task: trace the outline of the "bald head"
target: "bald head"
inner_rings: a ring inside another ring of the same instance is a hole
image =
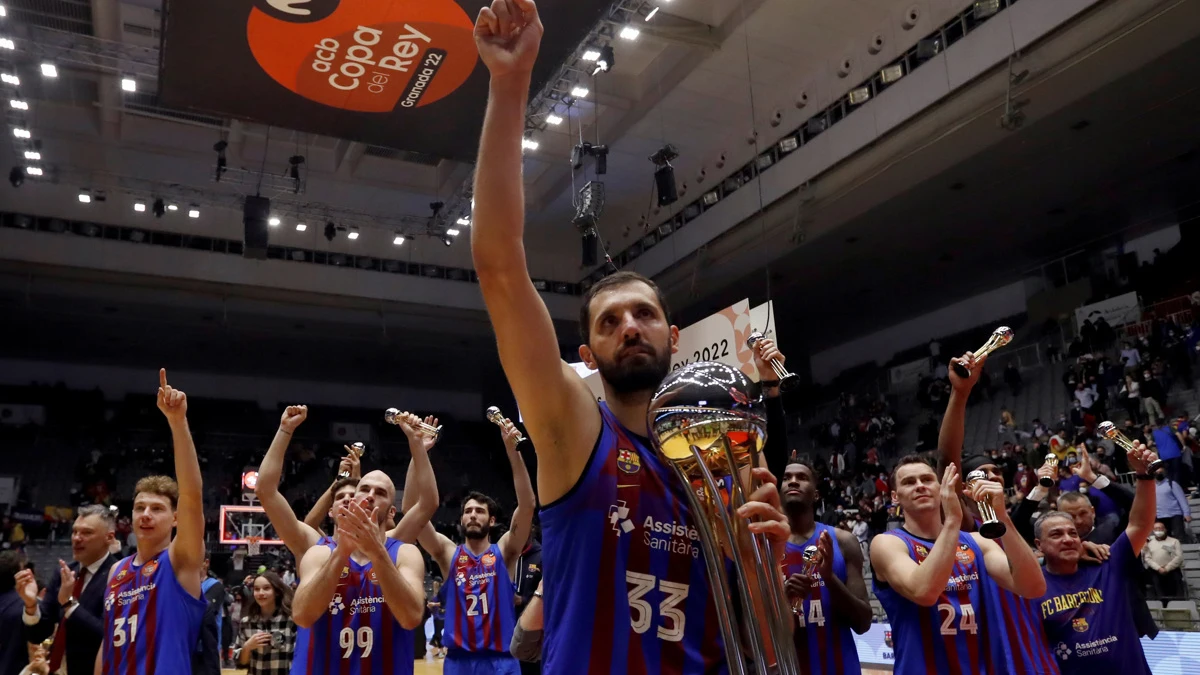
[[[361,503],[366,502],[366,508],[369,512],[373,508],[379,508],[378,518],[380,523],[385,523],[393,516],[395,509],[394,505],[396,492],[394,483],[383,471],[375,470],[366,474],[359,480],[354,498]]]

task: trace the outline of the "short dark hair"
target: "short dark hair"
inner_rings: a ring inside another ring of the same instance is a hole
[[[929,468],[933,468],[929,461],[924,457],[918,454],[910,454],[900,458],[896,464],[888,478],[888,483],[889,489],[893,491],[896,489],[895,480],[896,474],[901,467],[914,464],[922,464]]]
[[[809,471],[814,481],[819,482],[820,478],[820,474],[812,463],[807,459],[801,459],[799,455],[794,450],[786,461],[785,466],[793,465],[798,465],[806,467]]]
[[[1091,505],[1090,498],[1086,495],[1080,492],[1074,491],[1067,491],[1060,494],[1057,501],[1057,505],[1065,504],[1085,502],[1090,506]]]
[[[588,345],[590,337],[590,305],[595,296],[606,290],[632,283],[642,283],[654,290],[658,302],[668,323],[671,321],[669,307],[665,296],[660,288],[649,278],[632,271],[619,271],[601,279],[588,288],[584,295],[580,310],[579,320],[582,343]]]
[[[356,488],[359,482],[359,478],[348,477],[337,479],[332,485],[330,489],[330,495],[335,497],[338,491],[347,486],[351,486]]]
[[[103,522],[108,531],[114,531],[116,526],[116,519],[115,512],[108,507],[101,505],[88,505],[80,508],[77,514],[77,518],[92,517],[97,517]]]
[[[1035,539],[1041,539],[1043,534],[1044,524],[1048,519],[1061,518],[1073,523],[1074,521],[1071,515],[1061,511],[1052,510],[1043,514],[1037,518],[1034,524],[1034,529]]]
[[[460,520],[465,508],[467,502],[473,500],[485,505],[487,507],[489,517],[495,518],[499,519],[499,504],[492,498],[480,492],[472,491],[465,496],[460,507]]]
[[[16,551],[6,551],[0,552],[0,595],[14,589],[16,584],[15,575],[22,570],[20,554]]]

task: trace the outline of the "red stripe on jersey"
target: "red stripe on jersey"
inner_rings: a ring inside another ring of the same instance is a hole
[[[136,617],[139,624],[144,617],[138,617],[136,613],[139,608],[140,602],[133,602],[125,607],[124,615],[127,620],[124,626],[126,637],[125,643],[120,649],[121,657],[124,661],[126,675],[140,675],[138,671],[139,660],[137,652],[138,642],[132,638],[132,627],[128,621],[129,617]],[[140,569],[135,570],[131,559],[129,568],[128,583],[131,588],[137,586],[137,580],[140,575]]]
[[[306,665],[305,672],[311,673],[316,669],[315,656],[316,644],[319,637],[319,633],[316,629],[317,627],[316,624],[309,630],[309,637],[306,658]]]
[[[1031,628],[1027,623],[1021,613],[1019,605],[1020,600],[1002,589],[997,592],[1003,603],[1002,608],[1005,629],[1009,639],[1009,647],[1012,651],[1012,657],[1014,668],[1014,675],[1028,675],[1029,658],[1032,653],[1027,635]]]
[[[799,627],[799,621],[796,621],[796,625],[794,635],[794,643],[797,649],[797,657],[801,668],[801,672],[805,672],[811,663],[812,654],[810,648],[810,641],[808,631],[807,622],[804,628]],[[801,612],[805,611],[803,603],[801,606]],[[807,616],[804,620],[807,621]]]
[[[618,617],[602,625],[612,625],[614,631],[629,630],[625,672],[629,675],[642,675],[646,674],[648,656],[643,649],[643,637],[632,630],[632,614],[628,616],[630,628],[625,629]],[[631,541],[626,566],[626,571],[649,574],[649,547],[637,541]],[[648,488],[646,477],[640,475],[649,473],[644,471],[639,473],[639,487],[623,495],[631,517],[636,519],[639,512],[642,491]],[[656,630],[655,620],[656,608],[654,603],[650,603],[649,627],[644,636]],[[634,447],[621,431],[617,431],[617,447],[630,448]],[[663,652],[667,643],[659,640],[660,658],[660,666],[667,662]],[[621,586],[628,598],[628,582]],[[620,536],[613,532],[615,540],[620,542]],[[615,453],[609,460],[615,463]],[[656,588],[646,594],[656,593]]]
[[[146,615],[139,618],[138,633],[143,634],[146,642],[145,657],[145,671],[147,675],[151,674],[157,661],[157,626],[158,622],[157,607],[158,583],[170,583],[170,580],[159,579],[154,585],[153,589],[149,591],[146,603]],[[173,566],[171,572],[175,572]]]
[[[933,627],[929,613],[925,611],[924,618],[917,621],[921,636],[923,652],[930,657],[925,659],[926,675],[938,675],[935,655],[935,639],[933,635]],[[914,547],[914,542],[909,538],[901,537],[908,547],[910,557],[919,564]],[[944,591],[938,599],[945,599]]]
[[[616,627],[615,610],[619,598],[629,596],[625,579],[615,580],[619,535],[611,529],[613,525],[604,526],[597,575],[597,586],[593,604],[595,611],[592,640],[588,648],[588,675],[608,675],[612,671],[614,630],[621,630]],[[616,480],[616,457],[618,450],[614,446],[600,469],[600,480]],[[611,425],[601,407],[603,425]],[[631,642],[637,638],[629,627],[629,638]],[[635,491],[629,496],[636,500],[637,495]]]
[[[837,674],[845,673],[844,664],[844,656],[841,631],[831,629],[830,634],[832,635],[833,653],[832,651],[834,667],[831,672]],[[825,668],[825,672],[830,672],[828,668]],[[831,607],[830,618],[833,614]],[[832,621],[832,619],[827,619],[827,621]]]
[[[349,589],[356,589],[360,587],[360,580],[357,572],[351,569],[344,585],[339,584],[339,588],[345,588],[345,594],[344,601],[347,607],[340,612],[341,628],[338,629],[337,637],[339,649],[341,645],[341,636],[347,628],[351,630],[350,640],[351,644],[349,657],[345,656],[346,651],[341,651],[338,655],[338,669],[339,675],[351,675],[351,666],[352,660],[357,658],[355,651],[357,647],[357,631],[349,625],[353,622],[352,603],[353,599],[349,597]]]
[[[381,659],[383,675],[392,675],[394,672],[393,652],[391,648],[393,644],[394,638],[393,633],[396,628],[396,618],[385,602],[381,607],[382,611],[382,652]],[[417,630],[423,635],[424,625],[418,625]]]

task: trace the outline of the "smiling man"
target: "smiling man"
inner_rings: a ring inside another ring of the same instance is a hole
[[[1140,642],[1131,602],[1131,585],[1137,583],[1141,573],[1140,552],[1155,523],[1155,489],[1153,477],[1146,473],[1146,467],[1157,457],[1140,442],[1126,457],[1137,476],[1137,487],[1127,527],[1112,546],[1108,560],[1099,564],[1081,564],[1083,543],[1072,515],[1057,511],[1046,513],[1035,525],[1036,544],[1045,557],[1046,593],[1039,601],[1043,625],[1063,675],[1118,673],[1125,675],[1149,675],[1150,671]]]

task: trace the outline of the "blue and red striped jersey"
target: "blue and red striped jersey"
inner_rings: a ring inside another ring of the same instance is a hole
[[[1040,609],[1037,601],[1024,598],[1002,588],[994,580],[986,585],[986,600],[992,662],[992,672],[997,675],[1059,675],[1060,671],[1043,629]]]
[[[102,648],[103,675],[152,675],[156,673],[191,672],[192,654],[199,638],[200,625],[208,603],[187,593],[178,580],[171,564],[168,547],[142,565],[135,565],[133,556],[120,560],[114,567],[105,598],[105,630]]]
[[[994,675],[989,656],[985,588],[992,583],[984,565],[982,551],[969,533],[959,532],[956,559],[946,586],[933,607],[924,607],[906,598],[885,583],[874,580],[875,593],[886,611],[891,625],[895,651],[894,674],[899,675]],[[918,537],[902,529],[895,529],[876,536],[896,536],[906,543],[910,557],[920,565],[934,547],[933,541]]]
[[[800,626],[793,635],[802,673],[809,675],[836,675],[861,673],[861,668],[851,628],[839,619],[833,610],[830,591],[817,571],[814,580],[814,592],[803,603],[797,614]],[[803,551],[808,546],[816,544],[822,532],[828,531],[832,540],[833,550],[832,572],[843,583],[847,580],[846,564],[833,527],[816,522],[816,528],[811,538],[802,544],[788,543],[786,547],[785,574],[803,573]]]
[[[624,428],[603,403],[598,403],[604,424],[581,479],[565,496],[542,508],[545,631],[542,656],[547,673],[670,675],[726,672],[724,649],[704,558],[683,483],[657,457],[646,440]]]
[[[307,653],[308,645],[311,639],[311,629],[296,625],[296,637],[294,654],[303,654]],[[288,675],[307,675],[307,664],[304,658],[294,658]],[[336,548],[336,540],[331,537],[322,535],[314,546],[325,546],[332,550]],[[297,572],[297,584],[300,580]]]
[[[493,543],[477,557],[464,545],[457,546],[451,561],[452,577],[443,581],[446,592],[446,612],[443,642],[450,650],[462,650],[470,652],[501,652],[507,655],[516,621],[514,607],[514,588],[499,546]]]
[[[386,603],[372,563],[361,564],[351,559],[343,569],[328,610],[303,637],[298,633],[293,658],[292,673],[310,673],[314,675],[412,675],[414,668],[414,637],[412,631],[402,628]],[[402,542],[388,537],[385,544],[390,558],[395,563]]]

